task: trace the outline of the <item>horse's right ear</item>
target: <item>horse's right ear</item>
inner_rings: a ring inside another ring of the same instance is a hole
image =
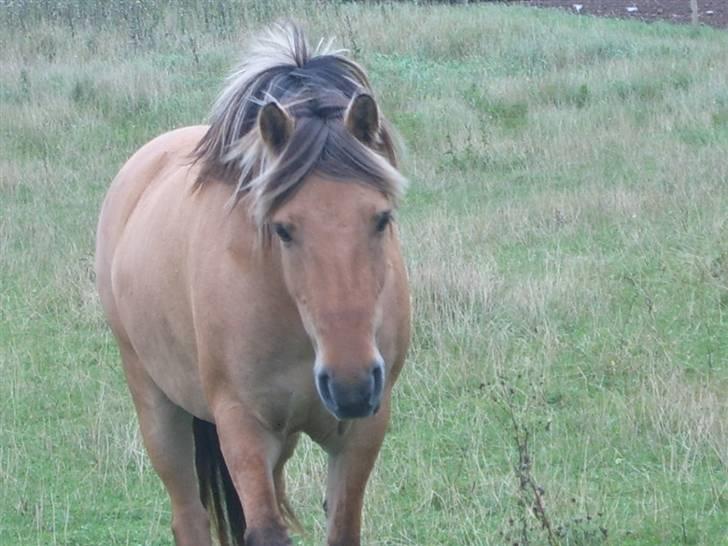
[[[282,152],[291,137],[293,130],[293,121],[280,104],[274,100],[264,105],[259,112],[258,117],[258,125],[261,136],[266,145],[273,154],[278,155]]]

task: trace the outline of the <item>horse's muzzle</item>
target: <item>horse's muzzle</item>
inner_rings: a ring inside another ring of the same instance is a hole
[[[338,381],[334,375],[324,369],[316,373],[316,384],[318,392],[328,411],[332,413],[337,419],[343,420],[368,417],[377,413],[381,402],[384,380],[384,366],[381,360],[373,362],[368,373],[361,381],[355,382]]]

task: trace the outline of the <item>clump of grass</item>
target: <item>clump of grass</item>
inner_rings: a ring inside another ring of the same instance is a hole
[[[573,106],[577,108],[584,108],[587,104],[590,98],[590,93],[588,85],[584,83],[580,84],[571,84],[561,81],[553,81],[542,84],[536,91],[536,100],[559,107],[564,107]]]
[[[29,75],[27,69],[23,68],[20,72],[20,81],[19,83],[20,93],[19,93],[21,101],[29,101],[31,98],[31,84]]]
[[[496,98],[488,96],[484,91],[473,85],[466,90],[464,94],[465,101],[471,109],[485,116],[486,122],[497,124],[507,129],[518,129],[523,127],[527,124],[528,118],[528,104],[522,101],[517,101],[501,98]]]

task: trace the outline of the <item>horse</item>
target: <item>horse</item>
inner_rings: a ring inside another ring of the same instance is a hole
[[[303,432],[328,453],[328,471],[324,505],[328,546],[359,546],[364,491],[389,423],[392,388],[402,368],[409,343],[411,314],[408,282],[394,215],[407,181],[398,170],[397,136],[381,112],[364,69],[328,41],[312,48],[300,27],[291,22],[275,24],[254,38],[240,66],[230,75],[212,110],[208,125],[179,128],[149,141],[126,162],[109,187],[102,206],[97,231],[95,268],[97,287],[105,317],[116,340],[146,451],[168,494],[172,511],[172,530],[176,546],[211,546],[211,527],[222,545],[279,546],[291,544],[289,531],[298,525],[285,495],[284,468]]]

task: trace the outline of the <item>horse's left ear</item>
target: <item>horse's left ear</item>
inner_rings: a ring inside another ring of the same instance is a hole
[[[263,140],[270,150],[276,155],[282,152],[289,140],[293,131],[293,121],[281,105],[275,101],[271,101],[263,106],[260,111],[258,117],[258,124],[261,136]]]
[[[347,129],[359,140],[365,144],[371,144],[374,140],[380,128],[380,120],[378,107],[373,97],[367,93],[361,93],[353,97],[345,113],[345,124]]]

